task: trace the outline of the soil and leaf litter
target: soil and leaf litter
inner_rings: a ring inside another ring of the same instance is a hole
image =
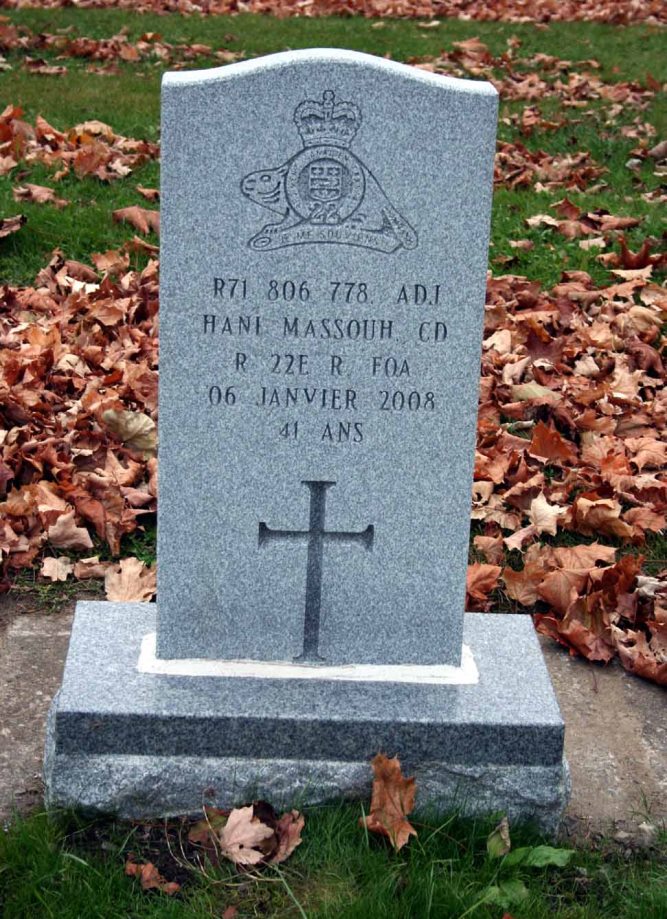
[[[667,684],[667,564],[663,536],[667,501],[663,332],[667,306],[663,282],[667,261],[659,214],[665,203],[666,142],[653,123],[661,117],[659,72],[639,80],[607,75],[596,57],[571,62],[542,51],[523,53],[521,40],[511,36],[500,53],[472,34],[433,55],[410,55],[407,60],[428,71],[493,80],[503,100],[495,175],[497,207],[486,304],[468,591],[469,609],[532,611],[538,629],[589,660],[606,662],[617,656],[628,671]],[[64,125],[56,112],[28,114],[16,102],[0,112],[0,169],[5,216],[0,220],[0,257],[13,267],[23,252],[32,259],[31,228],[42,235],[41,266],[29,284],[4,281],[0,363],[4,427],[0,465],[3,584],[7,590],[28,567],[48,582],[103,579],[109,600],[149,600],[155,592],[155,565],[128,550],[130,540],[153,526],[156,503],[159,192],[145,177],[160,159],[157,138],[131,137],[94,117]],[[164,68],[239,59],[243,51],[164,39],[156,32],[91,38],[74,30],[34,31],[15,17],[0,19],[0,46],[14,72],[44,58],[44,82],[61,79],[49,68],[83,64],[88,79],[105,79],[99,69],[153,62]],[[122,188],[129,202],[106,213],[107,232],[94,234],[88,253],[73,253],[57,222],[91,195]],[[575,141],[593,125],[604,143],[581,150]]]

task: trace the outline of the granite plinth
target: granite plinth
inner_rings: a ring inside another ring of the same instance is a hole
[[[62,687],[53,704],[48,727],[45,775],[48,805],[80,806],[130,817],[153,817],[199,811],[203,801],[227,807],[260,793],[276,803],[313,803],[335,798],[369,796],[371,780],[369,761],[379,750],[400,756],[406,771],[418,775],[418,805],[459,806],[470,813],[506,810],[514,819],[532,818],[547,830],[554,829],[567,799],[567,776],[563,761],[563,724],[530,618],[523,616],[465,614],[464,639],[470,647],[480,674],[476,685],[437,685],[159,675],[137,671],[142,638],[155,629],[155,606],[148,604],[78,603]]]

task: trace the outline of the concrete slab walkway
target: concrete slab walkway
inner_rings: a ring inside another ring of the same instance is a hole
[[[667,825],[667,696],[665,690],[632,676],[616,664],[603,668],[572,657],[548,640],[541,641],[566,725],[566,752],[572,773],[572,794],[562,834],[583,841],[609,835],[626,844],[639,845],[653,842],[655,827]],[[68,643],[72,609],[53,615],[34,613],[5,614],[0,624],[0,821],[9,820],[13,811],[26,812],[41,803],[41,766],[45,721],[50,701],[59,686]]]

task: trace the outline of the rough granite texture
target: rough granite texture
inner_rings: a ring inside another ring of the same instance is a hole
[[[330,663],[458,664],[460,658],[497,101],[491,84],[447,78],[356,52],[325,50],[288,52],[213,70],[167,74],[163,81],[161,210],[159,608],[158,657],[262,660],[323,659]]]
[[[271,799],[315,801],[368,795],[370,779],[368,760],[380,750],[399,755],[407,771],[418,774],[421,805],[464,805],[470,813],[505,809],[515,817],[535,817],[546,829],[554,825],[566,802],[567,783],[562,760],[563,724],[529,616],[466,614],[464,634],[481,672],[477,686],[442,686],[284,681],[237,678],[156,676],[135,670],[142,636],[155,628],[155,607],[151,604],[78,603],[62,688],[54,701],[48,728],[45,776],[48,804],[87,806],[128,816],[152,816],[197,810],[205,790],[216,789],[211,798],[222,807],[245,800],[253,787]]]

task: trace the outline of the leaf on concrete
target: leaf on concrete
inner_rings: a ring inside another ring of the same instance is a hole
[[[368,816],[359,820],[372,832],[387,836],[396,851],[400,850],[407,842],[411,835],[417,836],[417,832],[407,819],[414,807],[416,788],[414,777],[408,779],[403,776],[398,758],[388,758],[384,753],[378,753],[371,762],[374,775],[371,805]]]

